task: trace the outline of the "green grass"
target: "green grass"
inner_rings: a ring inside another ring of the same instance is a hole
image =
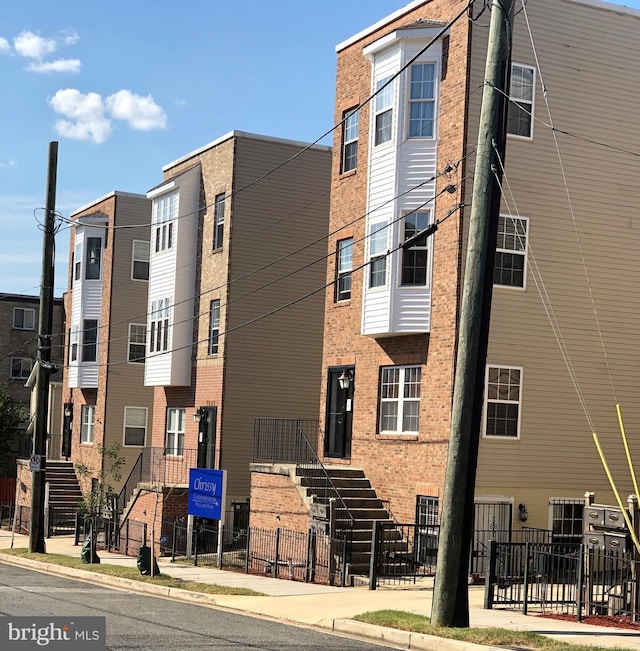
[[[47,553],[31,553],[26,548],[2,549],[0,553],[57,565],[84,570],[101,574],[134,580],[171,588],[178,588],[195,592],[210,594],[253,596],[264,596],[264,594],[250,589],[233,587],[183,580],[163,573],[155,577],[141,575],[138,569],[133,567],[126,567],[113,564],[84,564],[80,557],[72,557],[67,555]]]
[[[542,651],[593,651],[597,647],[586,645],[578,645],[551,639],[545,636],[523,631],[514,631],[496,628],[447,628],[432,626],[428,617],[405,612],[390,610],[368,612],[354,617],[356,620],[372,624],[441,637],[490,646],[498,646],[521,650]],[[622,647],[615,647],[610,651],[631,651]]]

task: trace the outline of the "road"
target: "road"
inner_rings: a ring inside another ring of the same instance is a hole
[[[0,563],[0,616],[105,616],[107,629],[107,649],[187,651],[193,649],[239,650],[243,649],[276,651],[280,650],[303,649],[307,651],[333,649],[364,651],[381,650],[381,646],[275,622],[185,603],[107,588],[82,581],[60,577]]]

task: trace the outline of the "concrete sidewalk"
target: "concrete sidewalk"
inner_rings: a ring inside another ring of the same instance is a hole
[[[406,648],[427,649],[487,649],[465,643],[400,632],[354,622],[350,618],[364,612],[386,609],[405,611],[430,616],[433,581],[429,579],[401,589],[382,589],[371,591],[363,587],[344,588],[302,583],[199,566],[176,564],[165,558],[158,558],[160,572],[182,579],[228,586],[250,588],[267,596],[202,595],[181,590],[170,590],[139,582],[113,579],[100,574],[87,577],[85,571],[49,565],[39,568],[61,574],[144,592],[276,619],[288,622],[319,627],[360,636]],[[640,649],[640,636],[637,631],[602,627],[523,615],[520,611],[500,609],[487,610],[483,609],[484,587],[470,585],[469,592],[471,627],[494,627],[535,632],[560,640],[603,648]],[[63,536],[46,539],[46,552],[79,557],[81,547],[73,545],[73,537]],[[136,558],[99,551],[101,562],[136,567]],[[11,532],[0,531],[0,550],[11,546]],[[0,561],[34,566],[35,562],[0,555]],[[13,544],[15,548],[28,548],[28,537],[16,535]]]

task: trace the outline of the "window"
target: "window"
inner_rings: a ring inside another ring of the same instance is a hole
[[[143,407],[124,407],[124,446],[144,446],[146,437],[147,409]]]
[[[79,333],[77,325],[72,325],[69,332],[69,361],[72,362],[77,361],[78,357],[78,351]]]
[[[129,324],[128,362],[144,363],[145,359],[146,343],[146,324]]]
[[[533,67],[517,64],[511,64],[510,99],[508,113],[507,134],[528,138],[532,138],[535,70]]]
[[[149,267],[150,245],[148,241],[134,240],[132,243],[132,263],[131,278],[134,280],[149,280]]]
[[[97,320],[84,320],[83,327],[82,362],[96,362],[97,358],[97,344],[98,322]]]
[[[351,299],[351,291],[353,252],[353,238],[349,238],[338,241],[337,246],[337,262],[336,269],[335,300],[337,302]]]
[[[101,259],[102,239],[98,237],[87,237],[86,256],[86,274],[85,276],[87,280],[93,280],[100,279]]]
[[[404,286],[427,286],[427,273],[428,253],[427,236],[415,241],[413,245],[402,252],[402,269],[401,284]],[[427,228],[430,220],[430,214],[427,212],[414,212],[406,215],[403,221],[404,225],[403,242]]]
[[[170,299],[166,298],[153,301],[151,305],[150,338],[150,352],[168,351],[168,331],[170,312]]]
[[[10,379],[28,379],[29,376],[33,368],[34,360],[30,358],[24,358],[12,357],[11,360]]]
[[[402,367],[382,367],[380,380],[379,431],[387,433],[417,433],[419,424],[420,389],[421,377],[421,366],[406,366]]]
[[[369,287],[372,288],[384,286],[386,283],[386,269],[387,241],[388,237],[387,232],[387,221],[369,225],[369,256],[370,260],[369,267]]]
[[[416,522],[417,526],[416,547],[416,554],[418,562],[425,566],[435,566],[437,554],[439,538],[439,524],[438,520],[439,498],[435,496],[430,496],[416,495]]]
[[[498,235],[494,271],[494,284],[504,286],[525,288],[525,260],[527,245],[527,223],[526,219],[500,215],[498,225]]]
[[[210,307],[210,315],[209,336],[208,351],[210,355],[215,355],[218,353],[219,345],[220,312],[220,299],[211,300]]]
[[[155,200],[154,199],[152,220],[155,225],[155,252],[159,252],[172,248],[173,232],[173,220],[177,217],[178,199],[178,193],[176,192]]]
[[[411,66],[410,90],[409,99],[409,138],[419,137],[432,138],[434,134],[435,90],[435,63],[415,64]]]
[[[485,435],[490,436],[518,438],[519,434],[521,383],[522,370],[518,368],[487,366],[485,394],[487,398],[485,420]]]
[[[376,82],[376,91],[379,91],[375,98],[375,102],[374,113],[375,117],[374,138],[375,145],[377,145],[390,141],[392,137],[392,133],[394,82],[390,76]]]
[[[75,245],[74,258],[74,281],[77,281],[81,279],[81,272],[82,248],[79,243]]]
[[[357,157],[359,126],[359,111],[356,109],[349,109],[343,113],[343,138],[342,161],[342,173],[356,169],[357,165]]]
[[[182,456],[184,451],[185,421],[185,414],[186,410],[183,408],[167,408],[167,415],[166,447],[165,451],[168,456]]]
[[[94,439],[95,408],[93,405],[82,405],[81,436],[81,444],[92,444]]]
[[[584,522],[583,524],[584,506],[584,501],[579,499],[555,499],[551,498],[549,504],[552,534],[552,543],[581,543],[583,540]]]
[[[13,310],[13,328],[21,330],[35,330],[35,309],[29,308],[23,308],[15,307]]]
[[[213,246],[213,250],[222,248],[223,244],[224,226],[225,199],[226,197],[225,192],[217,195],[215,198],[214,213],[214,225]]]

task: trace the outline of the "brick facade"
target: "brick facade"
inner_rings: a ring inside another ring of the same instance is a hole
[[[289,529],[304,532],[308,530],[310,517],[309,510],[296,487],[294,486],[288,473],[280,474],[275,470],[267,472],[253,471],[251,475],[251,510],[250,525],[258,529],[273,530],[280,528]]]

